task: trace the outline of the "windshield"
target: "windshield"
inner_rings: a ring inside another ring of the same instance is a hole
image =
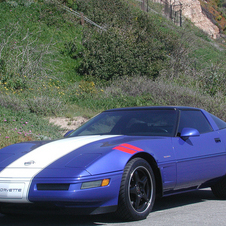
[[[101,135],[118,135],[141,136],[174,136],[177,122],[177,114],[175,110],[146,110],[129,110],[111,111],[103,112],[92,119],[69,135],[70,136]]]

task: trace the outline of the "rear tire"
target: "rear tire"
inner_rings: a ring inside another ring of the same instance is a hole
[[[150,166],[144,159],[140,158],[135,158],[128,162],[125,167],[121,182],[120,190],[119,195],[119,199],[117,212],[116,212],[119,217],[124,220],[138,220],[145,219],[148,215],[152,209],[154,204],[156,190],[154,174]]]
[[[213,194],[219,199],[225,200],[226,198],[226,177],[223,178],[211,187]]]

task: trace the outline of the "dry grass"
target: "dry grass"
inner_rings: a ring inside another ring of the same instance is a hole
[[[226,120],[226,111],[225,97],[219,94],[212,97],[209,95],[205,95],[201,93],[197,90],[185,87],[179,85],[166,80],[161,79],[156,81],[151,80],[146,77],[126,77],[114,81],[110,86],[106,88],[105,92],[106,98],[113,96],[118,96],[120,95],[138,97],[136,96],[149,95],[152,99],[155,105],[161,105],[184,106],[198,107],[202,108],[212,113],[225,120]]]

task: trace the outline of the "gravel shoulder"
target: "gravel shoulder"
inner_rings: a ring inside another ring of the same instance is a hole
[[[68,118],[64,117],[60,117],[50,118],[48,119],[50,123],[51,123],[60,127],[64,131],[74,130],[79,127],[87,121],[88,121],[88,119],[80,116],[78,117]]]

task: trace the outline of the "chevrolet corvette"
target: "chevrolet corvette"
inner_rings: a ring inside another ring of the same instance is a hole
[[[113,109],[102,112],[74,131],[70,131],[61,139],[53,141],[35,141],[13,144],[0,150],[0,212],[6,214],[11,212],[22,213],[26,211],[38,211],[42,212],[49,211],[77,214],[96,214],[114,212],[121,218],[127,220],[136,220],[145,219],[152,210],[156,197],[162,197],[198,189],[210,187],[214,195],[220,199],[226,199],[226,122],[202,109],[187,107],[173,107],[140,107]]]

